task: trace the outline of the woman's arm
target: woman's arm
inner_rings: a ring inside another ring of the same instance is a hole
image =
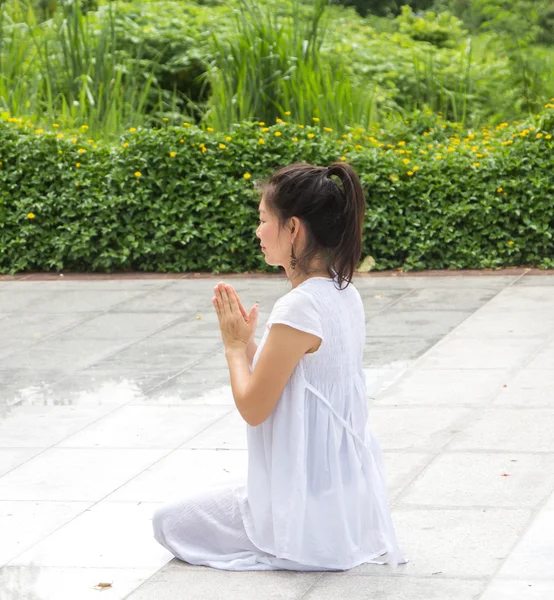
[[[255,342],[253,338],[248,342],[246,349],[249,367],[251,368],[255,354],[258,348],[258,346]]]

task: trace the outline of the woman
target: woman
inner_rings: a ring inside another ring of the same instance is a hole
[[[157,510],[153,519],[155,538],[178,558],[189,563],[229,570],[346,570],[366,562],[399,564],[405,562],[399,549],[389,511],[381,450],[367,425],[368,407],[362,362],[365,343],[365,315],[361,297],[350,281],[361,257],[362,227],[366,206],[360,180],[350,165],[335,163],[326,168],[297,163],[278,170],[261,188],[260,223],[256,233],[268,264],[284,268],[293,289],[276,302],[258,348],[254,342],[257,317],[256,304],[248,315],[233,287],[219,283],[212,299],[219,321],[236,407],[247,424],[248,454],[248,476],[246,485],[201,493]]]

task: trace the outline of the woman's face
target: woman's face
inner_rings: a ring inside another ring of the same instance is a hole
[[[272,266],[281,266],[288,268],[290,257],[292,244],[290,235],[285,235],[286,229],[279,234],[279,226],[278,219],[268,211],[263,198],[262,199],[259,206],[259,225],[256,231],[256,235],[260,240],[265,259],[268,264]]]

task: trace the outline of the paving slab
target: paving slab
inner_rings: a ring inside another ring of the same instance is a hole
[[[409,563],[397,569],[368,564],[340,573],[255,572],[237,573],[187,565],[174,558],[152,538],[151,517],[155,507],[201,488],[235,484],[247,476],[246,428],[234,406],[229,376],[211,298],[217,281],[231,281],[247,307],[260,302],[259,338],[275,301],[291,288],[282,277],[247,276],[121,275],[56,277],[38,274],[0,280],[0,600],[86,600],[99,596],[119,600],[205,600],[259,598],[322,600],[328,598],[418,600],[551,600],[554,596],[554,444],[554,275],[517,269],[457,276],[451,273],[361,275],[353,279],[365,305],[367,339],[364,360],[371,425],[383,448],[394,522]]]

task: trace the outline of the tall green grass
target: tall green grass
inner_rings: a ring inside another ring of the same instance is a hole
[[[117,46],[117,8],[112,2],[95,13],[83,14],[79,2],[61,3],[51,18],[40,22],[31,5],[19,0],[11,0],[0,5],[0,107],[11,114],[38,122],[55,121],[70,128],[86,124],[92,136],[109,137],[132,125],[136,126],[152,120],[151,114],[164,111],[161,98],[152,104],[153,64],[145,67],[140,61],[140,46],[133,58],[120,53]]]
[[[321,49],[328,25],[326,11],[328,0],[315,0],[310,19],[302,19],[299,0],[294,0],[293,17],[280,19],[256,2],[240,0],[240,7],[236,10],[233,32],[223,39],[213,36],[214,58],[206,77],[211,86],[212,92],[205,118],[217,129],[226,130],[234,123],[247,119],[254,119],[270,123],[290,110],[291,120],[307,123],[317,116],[326,126],[340,130],[349,124],[367,126],[376,120],[375,92],[372,86],[358,87],[346,75],[339,58],[322,57]]]

